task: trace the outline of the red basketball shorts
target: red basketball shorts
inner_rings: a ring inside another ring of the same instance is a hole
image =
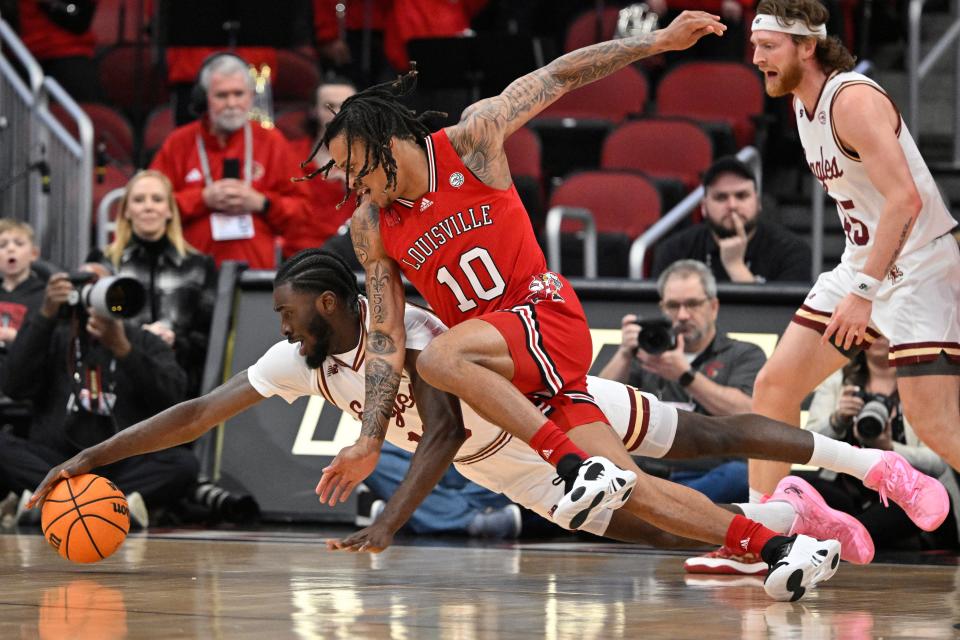
[[[595,422],[610,423],[587,390],[586,375],[592,363],[592,340],[583,310],[575,296],[568,295],[565,302],[544,300],[482,315],[477,318],[494,326],[505,339],[515,368],[512,384],[522,392],[565,432],[579,425]]]

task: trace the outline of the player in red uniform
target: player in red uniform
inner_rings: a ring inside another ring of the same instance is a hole
[[[346,171],[348,185],[361,201],[351,220],[351,235],[358,258],[364,266],[371,316],[366,348],[365,403],[360,440],[344,450],[325,471],[317,489],[322,501],[342,499],[375,465],[397,391],[404,355],[402,270],[451,329],[433,340],[418,358],[417,372],[432,385],[460,397],[481,415],[526,442],[556,466],[568,489],[553,515],[560,524],[575,528],[597,507],[625,505],[630,512],[672,533],[708,542],[725,543],[758,554],[771,564],[766,590],[776,597],[799,597],[805,588],[832,575],[840,545],[835,541],[819,542],[808,537],[786,538],[746,518],[721,509],[693,490],[641,473],[586,390],[584,377],[591,362],[591,340],[585,317],[575,293],[561,276],[549,272],[511,179],[502,141],[561,95],[652,54],[687,48],[708,33],[723,34],[717,15],[687,11],[663,30],[591,46],[565,55],[510,84],[501,95],[468,106],[458,124],[431,135],[419,118],[397,99],[413,87],[412,73],[393,83],[372,87],[346,100],[321,141],[327,145],[334,165]]]

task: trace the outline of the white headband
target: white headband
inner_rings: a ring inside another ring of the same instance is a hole
[[[826,26],[823,24],[819,25],[813,29],[808,28],[802,20],[795,20],[784,26],[777,17],[769,14],[757,14],[752,23],[752,32],[763,30],[779,32],[801,36],[811,36],[824,40],[827,36]]]

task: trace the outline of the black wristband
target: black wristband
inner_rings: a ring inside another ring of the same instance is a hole
[[[694,380],[696,375],[696,371],[691,368],[682,374],[678,379],[678,384],[682,387],[686,387],[690,385]]]
[[[271,202],[269,198],[265,196],[264,199],[263,205],[261,208],[260,213],[267,213],[271,205]]]

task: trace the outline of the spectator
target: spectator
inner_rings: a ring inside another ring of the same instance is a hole
[[[811,251],[803,241],[778,225],[760,217],[760,206],[755,175],[748,166],[733,156],[719,158],[705,173],[703,182],[705,193],[701,206],[704,222],[676,234],[655,248],[653,277],[658,277],[668,266],[681,259],[701,260],[711,269],[717,281],[745,283],[775,281],[809,281],[811,277]]]
[[[669,266],[659,277],[660,307],[669,318],[676,334],[676,346],[656,356],[638,347],[639,328],[637,315],[629,314],[622,319],[622,343],[616,354],[601,372],[599,376],[633,385],[683,409],[713,416],[725,416],[750,412],[752,390],[755,378],[766,358],[757,345],[731,339],[717,331],[716,324],[719,308],[715,279],[705,264],[692,260],[681,260]],[[748,496],[746,461],[739,459],[710,459],[671,465],[670,479],[698,490],[717,502],[734,502],[746,500]]]
[[[31,268],[39,253],[34,241],[34,232],[29,224],[13,219],[5,218],[0,220],[0,255],[2,259],[1,271],[3,275],[3,284],[0,290],[0,351],[5,355],[7,346],[13,342],[27,314],[39,308],[43,299],[45,283]]]
[[[153,160],[151,167],[165,174],[171,181],[182,218],[184,238],[199,251],[213,256],[218,267],[223,260],[243,260],[253,269],[275,268],[275,238],[307,221],[310,214],[306,187],[289,179],[300,173],[295,154],[280,131],[248,121],[253,97],[253,81],[243,60],[232,54],[219,54],[205,63],[198,80],[198,107],[206,116],[175,130],[165,142]]]
[[[496,493],[467,480],[451,466],[404,526],[405,530],[418,535],[445,534],[490,538],[515,538],[519,536],[522,528],[522,510],[502,494]],[[394,494],[409,470],[412,454],[386,442],[383,447],[380,459],[374,472],[363,481],[377,498],[371,503],[370,520],[375,520],[385,505],[385,500]],[[370,523],[357,523],[365,527]]]
[[[394,2],[387,16],[384,34],[384,47],[386,56],[392,67],[399,72],[407,71],[410,66],[407,54],[407,43],[411,40],[421,38],[436,38],[473,35],[470,29],[470,19],[486,5],[487,0],[459,0],[455,2],[448,0],[422,0],[418,2]]]
[[[938,455],[922,443],[904,416],[899,398],[895,368],[889,365],[889,341],[880,335],[868,349],[859,352],[847,366],[832,375],[818,387],[810,406],[806,429],[858,446],[896,451],[917,469],[940,480],[948,490],[952,504],[952,516],[939,529],[928,536],[915,525],[899,506],[882,504],[880,496],[849,476],[823,470],[803,475],[820,491],[831,506],[855,516],[870,533],[878,549],[923,545],[922,537],[932,546],[957,548],[960,517],[957,507],[960,496],[956,478],[951,469]]]
[[[128,182],[117,220],[114,241],[103,252],[96,250],[90,258],[108,265],[116,274],[134,277],[146,288],[147,297],[145,307],[132,320],[173,348],[178,362],[187,375],[188,396],[193,397],[199,394],[216,291],[216,272],[212,258],[199,253],[184,240],[177,206],[170,181],[158,171],[146,170],[138,173]]]
[[[11,491],[21,496],[18,519],[22,524],[38,513],[23,507],[50,467],[121,430],[182,400],[187,382],[170,348],[159,338],[134,326],[68,303],[76,290],[65,272],[51,275],[40,311],[28,317],[8,355],[8,366],[2,381],[3,392],[14,399],[33,399],[34,415],[27,439],[0,432],[0,496]],[[133,523],[145,527],[148,521],[147,510],[178,500],[195,480],[199,464],[189,449],[181,447],[128,459],[93,471],[110,478],[127,494]],[[87,264],[82,269],[102,276],[107,271],[101,264]]]
[[[296,228],[290,228],[284,237],[283,256],[288,258],[303,249],[322,247],[328,239],[338,234],[338,230],[346,223],[353,211],[353,207],[344,202],[345,190],[345,173],[334,166],[325,178],[306,181],[311,209],[309,222]],[[309,123],[315,134],[313,139],[304,138],[291,143],[298,160],[306,160],[310,157],[315,148],[316,152],[306,170],[313,171],[325,166],[330,160],[328,148],[318,145],[326,127],[345,100],[356,93],[355,86],[347,79],[340,77],[331,77],[316,88],[315,102]],[[354,253],[347,237],[346,242],[349,253]]]
[[[91,27],[98,0],[73,0],[69,2],[58,0],[7,0],[0,9],[6,9],[8,4],[16,9],[15,16],[10,16],[4,11],[4,18],[11,17],[21,39],[42,67],[45,74],[54,77],[65,90],[78,102],[102,102],[102,93],[94,60],[95,40]]]

